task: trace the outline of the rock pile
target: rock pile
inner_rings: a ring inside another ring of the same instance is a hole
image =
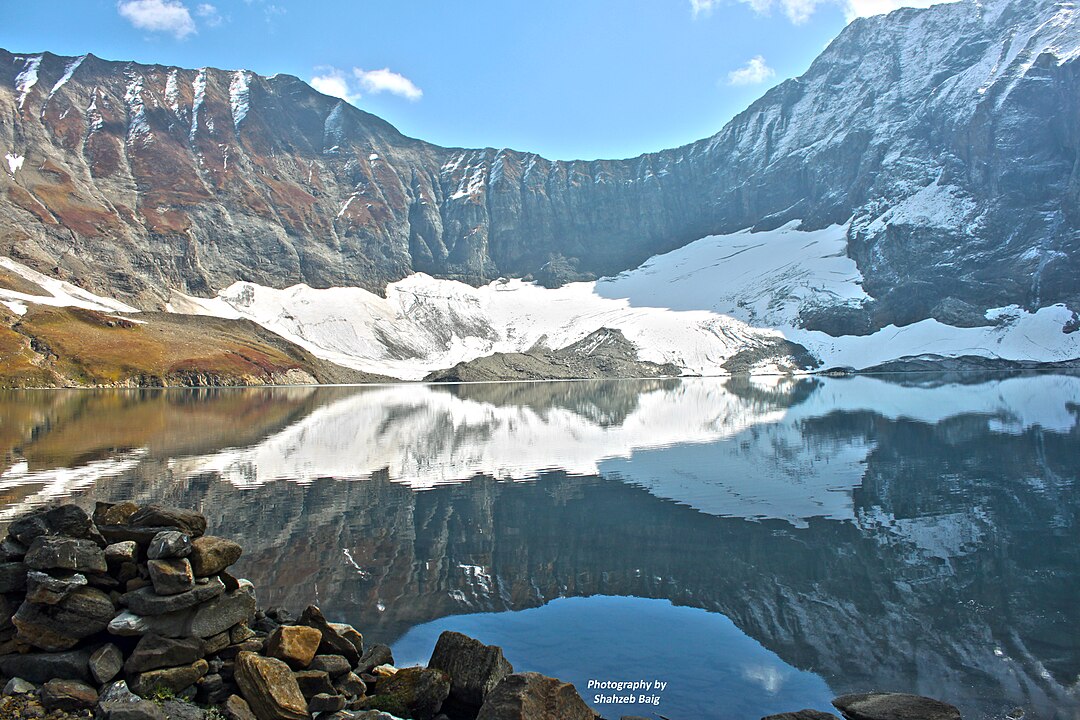
[[[350,625],[330,622],[312,605],[296,617],[281,609],[258,610],[253,585],[228,573],[243,551],[234,541],[205,534],[207,522],[198,512],[150,505],[99,503],[91,518],[75,504],[39,510],[12,523],[0,547],[0,682],[5,682],[0,718],[36,718],[94,714],[98,720],[309,720],[475,719],[595,720],[596,716],[571,685],[533,673],[515,674],[499,649],[450,631],[440,637],[428,667],[395,669],[390,649],[384,645],[365,646],[363,635]]]

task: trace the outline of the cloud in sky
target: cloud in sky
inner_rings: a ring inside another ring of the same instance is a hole
[[[354,67],[350,73],[333,67],[316,68],[317,74],[311,78],[310,84],[317,90],[327,95],[337,97],[352,103],[359,99],[363,93],[373,94],[388,93],[400,96],[411,101],[419,100],[423,94],[422,90],[406,77],[387,68],[369,71]]]
[[[182,39],[196,32],[196,26],[188,8],[178,0],[119,0],[117,7],[119,13],[137,28],[153,32],[163,32],[172,34],[178,39]]]
[[[901,7],[916,7],[923,8],[943,2],[953,2],[957,0],[736,0],[747,5],[755,12],[764,15],[771,14],[774,10],[779,10],[794,24],[806,23],[819,7],[829,5],[840,6],[845,13],[847,20],[891,12]],[[733,0],[690,0],[691,11],[694,18],[710,14],[717,6],[731,2]]]
[[[201,3],[196,8],[196,15],[204,20],[208,27],[218,27],[223,23],[223,19],[216,6],[209,3]]]
[[[759,55],[750,59],[745,66],[728,73],[728,84],[734,86],[743,86],[760,84],[774,77],[777,72],[768,66],[763,56]]]

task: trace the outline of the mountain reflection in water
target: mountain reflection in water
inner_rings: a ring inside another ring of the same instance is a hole
[[[260,589],[260,603],[298,609],[311,600],[362,629],[369,641],[395,642],[412,628],[462,614],[538,608],[559,597],[614,596],[658,599],[719,614],[791,668],[820,675],[833,692],[876,688],[933,694],[960,705],[968,717],[990,717],[1023,706],[1030,717],[1076,718],[1080,708],[1080,547],[1077,543],[1080,379],[1065,374],[973,380],[925,376],[917,383],[868,378],[750,381],[694,380],[178,391],[7,392],[0,395],[0,516],[5,520],[49,499],[158,501],[198,508],[208,516],[212,531],[240,539],[246,551],[237,568]],[[683,673],[703,673],[688,651]],[[549,628],[569,643],[570,629]],[[512,658],[524,667],[528,647]]]

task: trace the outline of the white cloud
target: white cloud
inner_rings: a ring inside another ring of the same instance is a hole
[[[223,23],[223,19],[216,6],[208,3],[202,3],[196,7],[196,15],[203,19],[209,27],[218,27]]]
[[[360,95],[350,90],[348,77],[338,68],[317,68],[322,73],[311,78],[310,83],[313,88],[322,93],[330,96],[337,97],[351,103],[359,99]]]
[[[375,94],[386,92],[403,97],[411,101],[419,100],[422,96],[422,90],[406,77],[387,68],[377,70],[367,71],[354,67],[353,73],[363,90]]]
[[[760,84],[776,76],[775,70],[768,66],[764,57],[759,55],[749,60],[745,66],[728,73],[728,85],[741,86]]]
[[[827,5],[838,6],[843,10],[848,21],[858,18],[887,13],[902,7],[911,7],[924,8],[932,5],[957,0],[736,0],[747,5],[755,12],[762,15],[770,15],[774,9],[780,10],[793,24],[801,24],[807,22],[818,8]],[[694,18],[710,14],[723,0],[690,0],[692,14]]]
[[[164,32],[173,34],[178,40],[196,32],[196,26],[187,7],[178,0],[119,0],[117,7],[119,13],[137,28],[154,32]]]
[[[316,74],[309,82],[319,92],[354,103],[361,98],[362,93],[377,94],[385,92],[400,96],[412,101],[419,100],[423,95],[422,90],[406,77],[387,68],[369,71],[354,67],[350,73],[334,67],[325,66],[316,68]]]

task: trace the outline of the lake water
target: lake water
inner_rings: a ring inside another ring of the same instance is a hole
[[[1080,378],[1066,375],[976,377],[917,376],[742,380],[707,379],[170,391],[28,391],[0,393],[0,522],[56,498],[167,503],[200,509],[215,533],[235,537],[246,549],[236,570],[256,583],[263,607],[321,605],[328,616],[352,623],[371,641],[392,644],[398,664],[424,663],[442,629],[456,629],[502,647],[515,667],[569,679],[605,717],[748,718],[806,707],[826,709],[836,693],[874,689],[925,693],[960,705],[967,718],[998,718],[1024,710],[1026,718],[1080,718]],[[624,681],[654,683],[632,695],[646,704],[614,705],[592,684]]]

